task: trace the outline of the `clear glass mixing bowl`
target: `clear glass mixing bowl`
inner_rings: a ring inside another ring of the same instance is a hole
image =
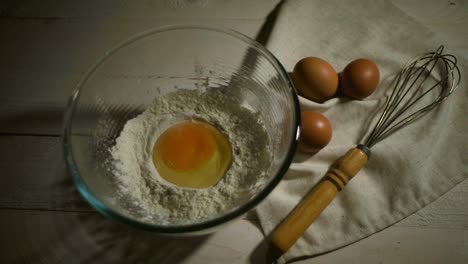
[[[130,225],[164,233],[184,233],[205,231],[242,215],[257,205],[273,190],[287,170],[294,155],[298,139],[300,120],[300,111],[297,97],[287,73],[274,56],[257,42],[235,31],[215,28],[188,26],[173,26],[148,31],[128,39],[109,51],[89,70],[78,84],[71,96],[65,113],[64,126],[63,147],[66,164],[76,186],[85,199],[102,214]],[[196,89],[204,89],[207,87],[221,89],[244,107],[258,114],[265,124],[269,138],[272,157],[269,167],[268,181],[249,199],[235,208],[211,217],[200,222],[183,225],[169,225],[145,220],[136,213],[130,205],[118,199],[112,171],[107,168],[111,148],[127,120],[133,118],[145,110],[154,98],[183,88]]]

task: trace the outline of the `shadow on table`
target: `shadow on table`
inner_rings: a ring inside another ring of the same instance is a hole
[[[272,245],[268,242],[271,241],[271,234],[266,236],[266,238],[262,240],[260,244],[258,244],[252,252],[249,258],[249,262],[253,264],[267,264],[276,263],[280,256],[279,250],[271,246]]]
[[[34,110],[28,111],[19,111],[14,113],[0,114],[0,121],[2,125],[0,133],[4,134],[21,135],[37,135],[58,136],[62,132],[63,112],[63,108],[59,107],[49,107],[49,109]]]
[[[52,255],[59,253],[53,253],[58,249],[63,252],[67,252],[67,258],[73,258],[81,263],[179,263],[189,256],[202,245],[210,235],[178,237],[159,234],[130,227],[106,218],[92,209],[80,196],[73,184],[63,164],[57,170],[57,181],[53,188],[60,188],[64,195],[71,195],[69,200],[76,204],[70,204],[58,213],[49,213],[48,226],[43,229],[52,229],[54,234],[47,250]],[[29,259],[34,259],[34,256],[29,256]],[[71,208],[70,212],[65,208]]]
[[[275,263],[279,257],[278,250],[271,247],[269,243],[271,234],[266,234],[266,238],[259,244],[255,248],[250,255],[249,259],[250,263],[255,264],[264,264]],[[272,31],[279,11],[284,1],[280,1],[277,5],[268,16],[264,24],[257,35],[255,39],[261,44],[265,46],[268,41]],[[256,57],[247,55],[245,63],[250,64],[255,64]]]
[[[132,228],[128,226],[109,220],[95,211],[80,197],[73,184],[71,179],[62,163],[57,169],[51,197],[63,196],[67,198],[52,204],[51,210],[41,210],[57,212],[48,212],[45,216],[47,221],[42,221],[36,225],[38,229],[50,230],[54,231],[47,245],[41,245],[46,252],[34,252],[29,256],[21,256],[27,259],[39,258],[73,263],[77,262],[84,263],[179,263],[188,257],[201,246],[210,236],[175,237],[159,235],[155,233]],[[49,130],[45,133],[57,136],[62,120],[62,111],[47,111],[43,113],[19,114],[8,119],[9,128],[15,131],[33,127],[45,128],[44,123],[53,124],[53,133]],[[250,257],[251,263],[271,263],[275,255],[268,249],[268,237],[255,248]],[[256,37],[257,42],[265,45],[272,31],[277,14],[282,2],[280,2],[270,14]],[[35,124],[30,124],[32,119]]]

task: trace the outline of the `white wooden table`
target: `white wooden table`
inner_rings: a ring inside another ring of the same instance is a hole
[[[98,1],[86,0],[70,2],[47,0],[29,1],[0,1],[0,169],[2,182],[0,186],[0,263],[262,263],[266,255],[266,247],[256,219],[246,217],[210,236],[190,238],[169,238],[130,228],[108,220],[90,208],[76,192],[62,162],[60,140],[62,111],[73,86],[93,61],[117,42],[143,30],[169,24],[192,23],[230,27],[254,38],[279,0],[240,1],[188,0],[133,1],[115,0]],[[304,260],[298,263],[468,263],[468,181],[465,181],[435,202],[406,219],[383,231],[349,246],[315,258]],[[393,0],[397,6],[438,34],[448,45],[461,51],[462,56],[468,56],[468,1],[413,1]]]

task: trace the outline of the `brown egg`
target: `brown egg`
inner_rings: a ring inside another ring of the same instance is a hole
[[[294,68],[292,78],[295,86],[299,94],[304,97],[315,102],[322,103],[335,95],[338,85],[338,75],[334,68],[327,62],[319,58],[313,57],[308,57],[299,61]]]
[[[302,114],[301,131],[299,143],[299,149],[304,152],[315,153],[326,146],[330,142],[332,135],[332,126],[330,121],[324,115],[319,112],[313,111],[303,111]]]
[[[379,70],[377,66],[373,61],[366,59],[361,58],[353,61],[346,66],[341,75],[341,89],[343,94],[354,99],[362,100],[370,95],[374,92],[377,87],[379,83]]]

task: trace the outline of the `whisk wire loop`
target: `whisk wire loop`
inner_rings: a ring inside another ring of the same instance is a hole
[[[402,70],[397,75],[390,85],[392,86],[392,91],[385,104],[384,109],[377,122],[364,144],[366,147],[370,148],[407,124],[421,117],[448,97],[459,86],[461,73],[455,56],[451,54],[443,54],[444,46],[439,46],[436,51],[426,53],[422,54],[412,61],[406,63]],[[417,110],[404,117],[405,113],[419,102],[423,98],[434,91],[438,87],[440,87],[440,91],[433,101]],[[430,77],[436,82],[431,85],[427,84]],[[441,77],[438,78],[435,73],[437,71]]]

